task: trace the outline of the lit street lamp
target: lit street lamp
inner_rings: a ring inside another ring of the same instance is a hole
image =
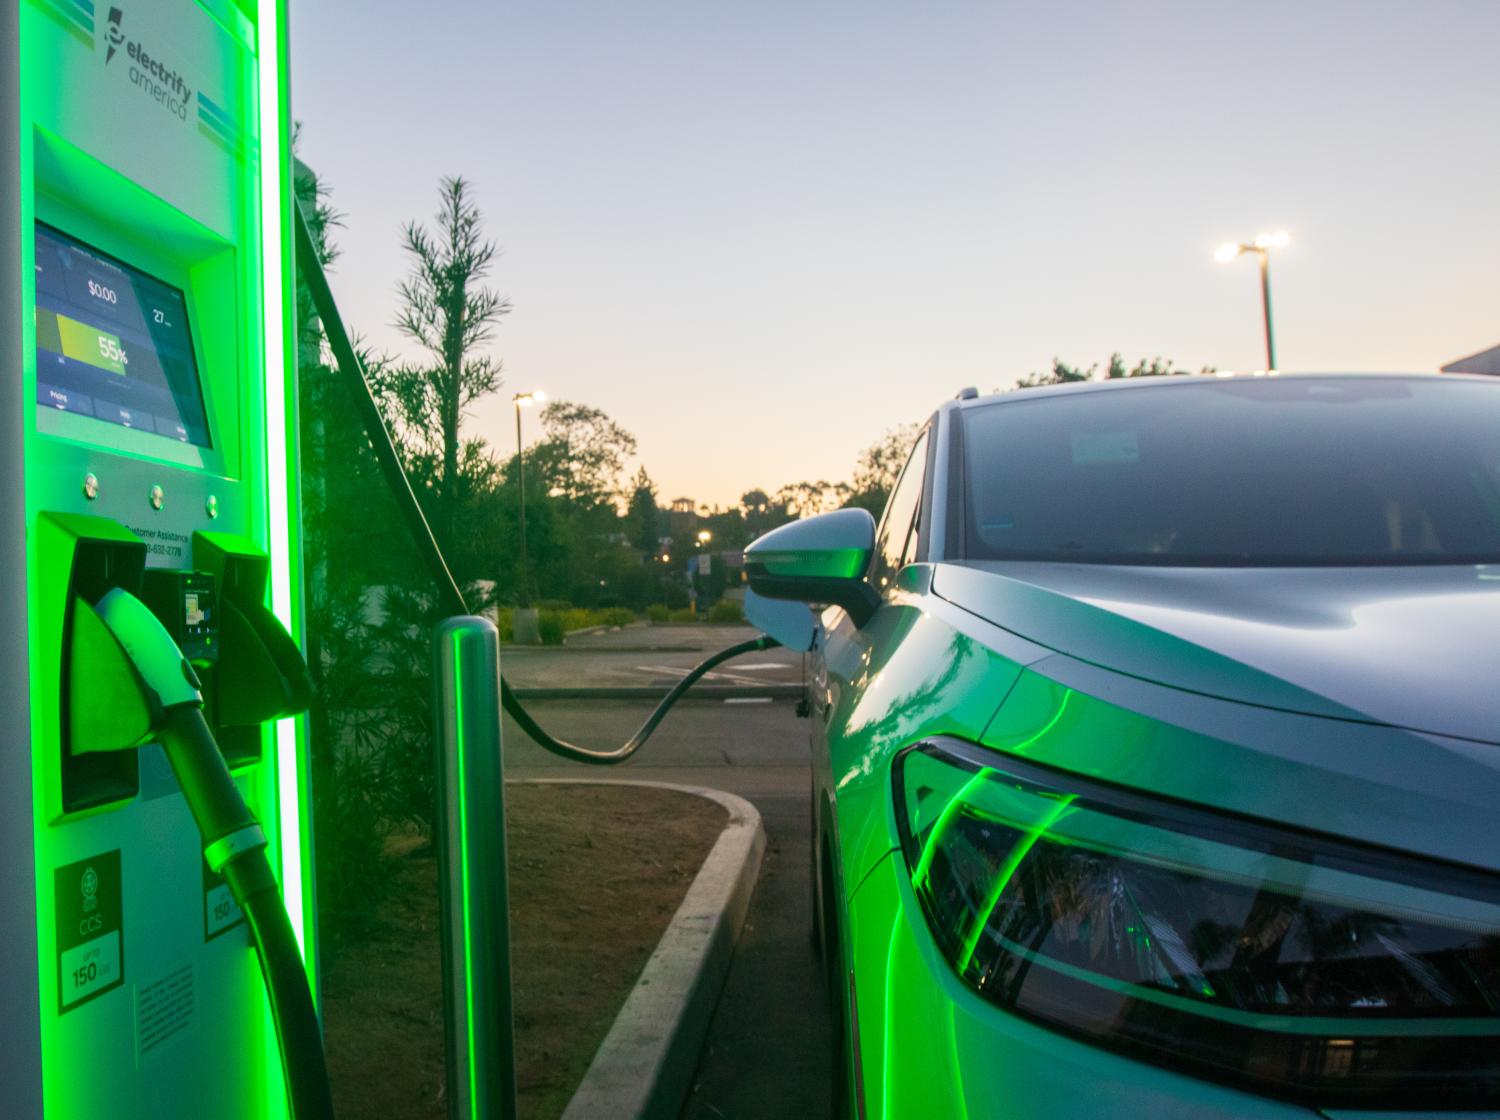
[[[534,404],[545,403],[546,394],[540,390],[514,394],[513,399],[516,417],[517,459],[517,472],[519,503],[519,517],[521,572],[520,605],[526,607],[530,605],[530,586],[529,563],[527,555],[524,474],[524,460],[522,442],[521,410]]]
[[[1287,232],[1261,233],[1252,242],[1246,243],[1231,242],[1221,245],[1215,253],[1215,259],[1220,262],[1232,261],[1245,253],[1255,253],[1259,259],[1262,294],[1267,371],[1276,370],[1269,277],[1269,250],[1285,248],[1291,241]]]
[[[712,532],[706,529],[697,532],[697,541],[700,547],[708,543],[712,538]]]

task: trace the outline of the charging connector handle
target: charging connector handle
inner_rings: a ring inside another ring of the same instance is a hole
[[[146,604],[123,588],[115,587],[105,593],[94,607],[95,612],[120,644],[144,682],[156,695],[161,709],[181,704],[202,705],[201,685],[194,671],[165,627]]]
[[[156,731],[202,838],[206,858],[213,869],[222,872],[246,918],[254,942],[275,1023],[293,1120],[333,1120],[333,1109],[319,1025],[297,943],[266,854],[267,839],[235,783],[203,714],[198,679],[168,631],[143,602],[118,587],[104,594],[94,610],[128,654],[146,687],[154,692],[164,713]]]

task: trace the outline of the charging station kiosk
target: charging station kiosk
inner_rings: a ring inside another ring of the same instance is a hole
[[[181,652],[181,666],[239,794],[257,822],[309,975],[315,964],[304,737],[305,671],[299,675],[300,595],[289,132],[282,0],[0,0],[0,512],[7,526],[0,563],[0,638],[6,657],[0,696],[0,992],[6,1044],[0,1055],[0,1112],[9,1117],[272,1117],[289,1111],[275,1024],[246,920],[214,866],[235,857],[249,827],[210,844],[175,772],[136,693],[115,687],[123,645],[105,633],[95,607],[117,588],[147,605]]]

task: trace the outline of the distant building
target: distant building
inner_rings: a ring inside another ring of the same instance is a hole
[[[1457,360],[1441,367],[1441,373],[1464,373],[1500,376],[1500,346],[1496,346]]]
[[[681,497],[672,500],[668,513],[668,532],[672,537],[679,538],[689,536],[697,530],[698,516],[693,498]]]

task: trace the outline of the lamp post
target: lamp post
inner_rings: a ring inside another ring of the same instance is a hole
[[[513,394],[516,422],[518,482],[521,572],[520,605],[527,608],[530,604],[530,577],[526,538],[524,463],[521,414],[523,409],[546,401],[545,393],[540,390]]]
[[[1232,261],[1244,253],[1253,253],[1258,256],[1260,270],[1267,369],[1272,372],[1276,369],[1269,275],[1269,251],[1286,247],[1291,241],[1287,232],[1261,233],[1250,243],[1229,242],[1221,245],[1215,253],[1215,259],[1220,262]]]

